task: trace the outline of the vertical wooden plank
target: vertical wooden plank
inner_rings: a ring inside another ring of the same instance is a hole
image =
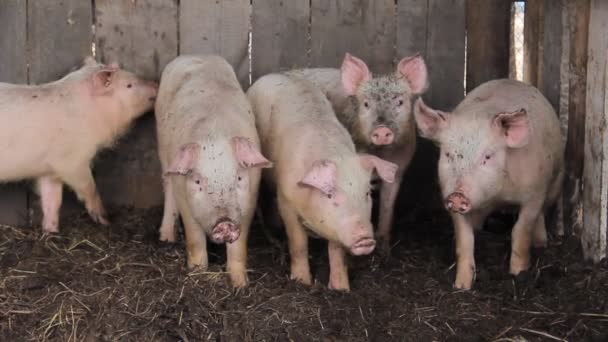
[[[566,174],[564,184],[563,206],[564,210],[564,226],[567,228],[571,227],[573,233],[580,236],[583,228],[583,200],[582,196],[583,180],[583,171],[585,160],[585,145],[586,93],[589,14],[589,0],[576,0],[571,3],[569,8],[572,12],[569,21],[570,49],[569,66],[569,88],[567,141],[565,152],[565,166]]]
[[[608,226],[607,216],[608,212],[608,140],[606,108],[607,97],[606,90],[607,85],[608,41],[606,34],[608,30],[608,3],[604,0],[591,0],[590,5],[587,76],[585,136],[584,191],[583,195],[584,223],[581,240],[585,257],[597,261],[606,257],[606,233]]]
[[[92,6],[91,1],[73,0],[37,0],[28,2],[28,42],[30,54],[29,63],[30,61],[29,79],[30,83],[37,84],[52,81],[60,78],[67,74],[72,68],[80,66],[85,56],[92,54]]]
[[[427,22],[428,0],[399,0],[397,3],[397,13],[396,44],[397,50],[396,55],[397,59],[413,55],[419,53],[426,58],[427,40]]]
[[[0,68],[0,82],[17,83],[27,83],[27,67],[26,34],[27,30],[26,13],[26,1],[18,0],[5,0],[0,2],[0,35],[2,36],[0,40]]]
[[[267,73],[299,67],[305,67],[309,65],[308,52],[308,30],[310,15],[310,6],[309,1],[265,0],[253,0],[252,19],[252,82]]]
[[[539,78],[540,76],[539,69],[542,59],[539,48],[542,44],[542,34],[543,24],[542,16],[544,0],[527,0],[525,5],[524,24],[524,53],[523,76],[523,81],[535,86],[539,86]]]
[[[542,85],[541,90],[545,96],[553,106],[558,114],[560,110],[561,67],[562,47],[562,10],[563,6],[562,1],[550,0],[544,0],[543,16],[544,20],[543,36],[542,73]]]
[[[466,22],[467,44],[467,59],[466,86],[467,92],[489,80],[508,77],[509,71],[509,32],[511,8],[511,2],[503,0],[467,0]]]
[[[429,0],[428,23],[427,60],[429,72],[430,84],[429,90],[424,97],[428,104],[444,110],[451,110],[464,98],[465,39],[465,0]]]
[[[19,0],[6,0],[0,2],[0,62],[0,82],[15,83],[23,84],[27,82],[26,27],[26,2]],[[19,226],[27,225],[28,219],[27,190],[24,184],[2,184],[0,187],[0,224]]]
[[[346,52],[350,53],[364,60],[368,65],[371,71],[382,73],[392,71],[395,57],[395,41],[396,35],[395,4],[394,0],[347,0],[337,1],[311,0],[311,61],[314,66],[329,67],[339,67]]]
[[[249,84],[249,54],[248,49],[251,6],[249,0],[225,0],[221,1],[211,0],[181,0],[180,4],[179,25],[179,42],[180,54],[218,54],[225,58],[233,67],[241,83],[245,89]]]
[[[96,0],[96,33],[97,51],[103,62],[118,60],[122,67],[148,79],[158,79],[165,65],[178,55],[178,23],[177,19],[178,5],[176,0],[121,1],[103,0]],[[95,172],[98,176],[98,185],[103,199],[110,205],[131,205],[137,207],[148,207],[160,204],[163,197],[160,170],[156,147],[156,132],[154,118],[150,113],[139,119],[136,125],[126,137],[122,139],[116,148],[103,153],[96,164]]]

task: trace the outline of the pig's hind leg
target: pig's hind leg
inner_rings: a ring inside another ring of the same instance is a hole
[[[530,248],[535,230],[537,229],[540,219],[539,217],[543,215],[542,210],[543,206],[542,203],[533,202],[522,205],[519,215],[512,232],[512,246],[510,264],[510,273],[517,276],[519,273],[528,269],[530,256]],[[541,222],[544,229],[544,217]]]
[[[69,186],[74,190],[79,200],[83,201],[90,216],[95,222],[105,225],[109,224],[103,205],[90,169],[88,166],[82,166],[62,171],[58,171],[60,178]]]
[[[44,176],[37,179],[38,190],[41,200],[41,205],[43,213],[42,227],[43,233],[58,233],[59,213],[62,201],[63,184],[59,179],[53,176]]]
[[[298,220],[295,210],[289,205],[285,199],[279,197],[278,200],[280,213],[284,222],[288,238],[289,250],[291,262],[291,279],[295,280],[307,285],[312,285],[312,277],[310,271],[310,267],[308,259],[308,237],[304,228]]]
[[[159,241],[175,242],[175,225],[177,218],[178,214],[177,205],[174,194],[173,189],[173,185],[171,179],[167,177],[163,178],[164,200],[164,205],[163,216],[161,226],[159,230]]]

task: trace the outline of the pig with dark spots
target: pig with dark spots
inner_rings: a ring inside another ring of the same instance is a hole
[[[322,92],[306,80],[291,78],[281,74],[271,74],[261,78],[252,85],[247,94],[253,107],[263,151],[276,165],[273,169],[265,171],[264,177],[277,196],[279,210],[287,231],[291,261],[291,278],[306,284],[312,284],[308,258],[308,240],[307,231],[328,240],[330,271],[329,288],[348,291],[350,287],[345,260],[345,251],[355,255],[365,255],[372,252],[376,245],[370,220],[371,212],[370,181],[374,169],[386,183],[394,180],[396,165],[369,154],[357,154],[351,138],[346,130],[337,119],[328,100]]]
[[[560,192],[564,172],[563,165],[564,144],[561,137],[559,121],[552,107],[536,88],[518,81],[505,79],[491,81],[481,85],[468,94],[452,113],[448,113],[430,108],[420,98],[415,105],[415,116],[421,135],[436,142],[440,148],[438,172],[446,209],[450,211],[455,229],[457,272],[454,287],[461,289],[470,289],[475,278],[474,243],[474,230],[481,228],[485,218],[494,210],[504,205],[520,206],[518,218],[512,231],[512,247],[509,272],[515,276],[529,267],[530,246],[542,247],[546,244],[547,236],[545,224],[544,211],[555,202]]]
[[[244,287],[248,281],[246,270],[248,232],[254,213],[262,168],[270,167],[271,163],[259,152],[259,141],[251,108],[247,99],[239,84],[231,66],[219,56],[180,56],[167,65],[162,74],[156,110],[159,155],[163,171],[165,200],[163,217],[160,229],[160,241],[175,242],[175,222],[179,212],[185,228],[188,267],[206,269],[208,265],[206,242],[207,236],[216,244],[226,243],[227,253],[227,267],[233,286]]]
[[[340,122],[347,128],[355,143],[358,151],[370,153],[397,164],[398,168],[394,183],[382,182],[380,193],[380,205],[377,235],[383,251],[388,253],[395,201],[399,191],[403,175],[410,163],[416,148],[416,130],[412,110],[412,102],[427,89],[427,70],[423,58],[419,55],[403,58],[398,64],[394,74],[372,76],[365,62],[347,53],[340,69],[323,68],[295,70],[288,73],[290,77],[302,78],[314,83],[330,100]]]
[[[38,191],[40,195],[43,214],[42,229],[46,234],[59,232],[59,213],[61,205],[63,183],[68,185],[84,203],[91,218],[98,223],[107,224],[106,215],[91,172],[90,164],[98,150],[111,145],[122,134],[126,132],[133,121],[153,107],[157,91],[157,83],[144,81],[127,71],[120,69],[117,62],[106,65],[98,63],[91,57],[86,57],[83,66],[55,82],[33,86],[0,83],[0,148],[3,152],[0,167],[0,183],[28,179],[36,179]]]

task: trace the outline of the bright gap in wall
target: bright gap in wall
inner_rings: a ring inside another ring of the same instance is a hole
[[[524,23],[525,1],[514,1],[511,10],[510,50],[509,67],[509,77],[518,80],[523,80],[523,70],[524,48]]]

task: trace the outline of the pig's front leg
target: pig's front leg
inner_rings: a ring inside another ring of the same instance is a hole
[[[83,201],[90,216],[95,222],[105,225],[109,223],[106,217],[106,213],[94,181],[90,168],[87,166],[80,166],[60,172],[58,172],[61,179],[74,190],[78,198]]]
[[[291,264],[291,279],[295,280],[307,285],[312,285],[312,280],[308,257],[308,237],[304,228],[298,220],[297,214],[293,208],[288,203],[288,201],[279,196],[278,201],[279,210],[285,225],[288,240]]]
[[[521,206],[518,218],[512,230],[512,246],[510,264],[510,273],[517,276],[519,273],[528,269],[530,256],[530,248],[534,231],[537,227],[539,216],[542,216],[542,204],[534,203],[528,203]],[[544,217],[542,223],[544,227]]]
[[[338,243],[328,241],[328,252],[330,267],[330,276],[329,283],[328,287],[333,290],[350,291],[349,281],[348,276],[347,266],[345,258],[346,257],[344,248]]]
[[[187,265],[189,269],[198,268],[205,270],[208,268],[208,260],[206,240],[206,236],[204,231],[196,221],[192,215],[189,207],[184,198],[178,196],[176,198],[179,212],[183,223],[186,239],[187,261]]]
[[[175,242],[175,224],[177,217],[178,213],[177,206],[173,189],[173,183],[170,177],[164,177],[163,181],[164,195],[164,206],[162,222],[159,231],[160,238],[159,239],[160,241]]]
[[[59,213],[62,201],[63,184],[59,179],[53,176],[45,176],[37,179],[38,189],[41,201],[41,205],[43,213],[42,227],[43,233],[58,233]]]
[[[455,231],[456,257],[456,277],[454,287],[458,289],[471,289],[475,276],[474,243],[474,228],[476,222],[472,222],[471,217],[455,213],[452,213],[452,217]]]
[[[252,212],[248,216],[243,218],[241,227],[240,228],[240,235],[238,239],[232,243],[227,243],[226,247],[227,249],[227,268],[233,287],[238,288],[245,287],[248,283],[248,279],[246,270],[247,262],[247,247],[248,235],[253,214],[253,210],[249,210]]]

